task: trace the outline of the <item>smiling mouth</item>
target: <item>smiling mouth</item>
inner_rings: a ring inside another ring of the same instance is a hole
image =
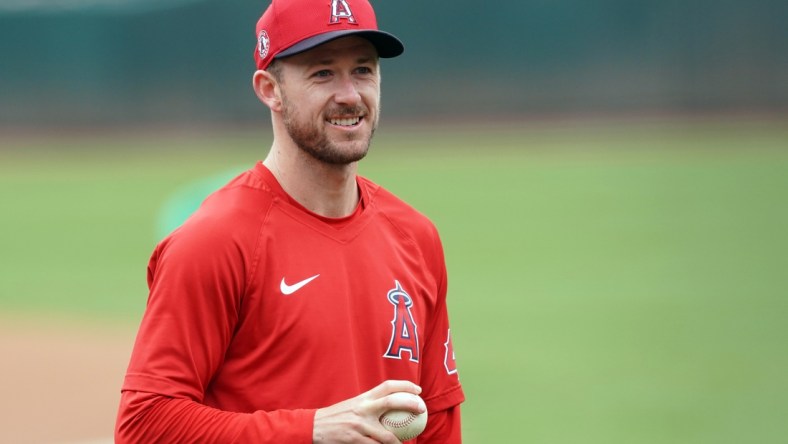
[[[355,116],[357,117],[340,118],[336,118],[328,119],[328,122],[333,125],[343,127],[353,127],[359,125],[362,120],[362,116]]]

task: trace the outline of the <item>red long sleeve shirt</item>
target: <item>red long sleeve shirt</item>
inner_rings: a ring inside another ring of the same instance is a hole
[[[388,379],[406,379],[420,385],[430,414],[426,430],[414,443],[460,443],[459,405],[464,399],[454,359],[446,302],[446,268],[438,233],[428,219],[374,183],[362,178],[357,179],[363,202],[354,214],[344,219],[326,219],[310,212],[289,197],[260,162],[208,198],[192,217],[156,247],[148,267],[149,298],[125,380],[116,430],[116,442],[311,443],[315,410],[358,395]]]

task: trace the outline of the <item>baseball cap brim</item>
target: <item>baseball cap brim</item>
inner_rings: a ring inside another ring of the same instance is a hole
[[[320,34],[304,39],[297,43],[278,53],[274,58],[276,59],[294,55],[303,52],[330,41],[346,36],[355,35],[366,39],[372,43],[381,58],[392,58],[401,55],[404,51],[404,45],[398,38],[391,34],[383,31],[373,30],[338,30]]]

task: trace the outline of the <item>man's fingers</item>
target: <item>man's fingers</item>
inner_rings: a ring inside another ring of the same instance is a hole
[[[378,418],[384,413],[391,410],[404,410],[413,412],[418,414],[426,411],[426,406],[423,400],[415,394],[408,392],[395,392],[376,399],[366,400],[364,409],[372,415]]]
[[[426,406],[418,395],[422,391],[419,386],[409,381],[399,380],[389,380],[360,395],[325,408],[318,409],[315,415],[313,430],[313,441],[321,443],[330,443],[349,442],[358,443],[371,441],[381,444],[400,444],[395,435],[384,428],[378,419],[386,412],[392,410],[403,410],[419,413],[426,411]]]
[[[373,443],[392,444],[400,444],[400,442],[395,435],[391,432],[381,427],[376,426],[369,429],[366,434],[366,438],[370,439]]]
[[[403,392],[411,393],[417,395],[421,393],[421,387],[409,381],[403,380],[387,380],[365,393],[370,399],[377,399],[386,396],[392,393]]]

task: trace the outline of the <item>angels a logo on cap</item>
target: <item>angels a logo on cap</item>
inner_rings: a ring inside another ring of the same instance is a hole
[[[264,59],[268,53],[270,44],[270,40],[266,31],[265,30],[261,30],[258,36],[258,47],[259,55],[260,59]]]
[[[334,24],[339,23],[342,19],[346,19],[350,23],[355,24],[356,21],[350,8],[348,4],[347,0],[332,0],[331,5],[331,14],[330,23]]]

